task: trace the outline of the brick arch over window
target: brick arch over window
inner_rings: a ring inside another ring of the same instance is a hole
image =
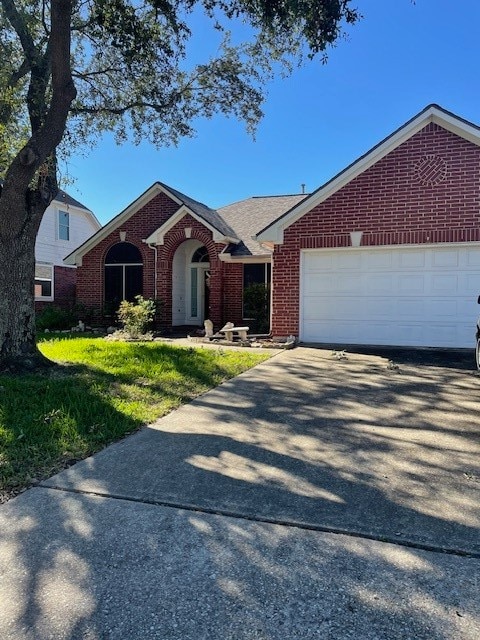
[[[218,257],[219,253],[224,249],[225,245],[213,241],[211,232],[191,216],[186,216],[165,235],[164,244],[158,247],[157,269],[158,277],[158,291],[159,297],[163,302],[163,322],[168,325],[172,316],[172,266],[175,253],[181,244],[190,239],[197,240],[205,246],[209,254],[210,272],[210,307],[208,315],[216,327],[220,329],[223,319],[223,264]],[[185,233],[185,229],[191,230]]]

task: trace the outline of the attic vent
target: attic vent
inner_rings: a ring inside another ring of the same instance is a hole
[[[436,155],[423,155],[415,165],[414,170],[417,178],[420,183],[427,186],[434,186],[439,184],[445,180],[447,172],[447,165],[444,159]]]

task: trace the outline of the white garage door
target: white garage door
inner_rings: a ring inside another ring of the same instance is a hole
[[[472,347],[477,316],[480,310],[476,302],[480,291],[480,246],[444,246],[424,248],[364,249],[346,249],[302,251],[301,263],[300,339],[305,342],[384,345],[454,347]]]

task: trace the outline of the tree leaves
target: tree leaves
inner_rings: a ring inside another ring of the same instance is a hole
[[[112,131],[120,143],[127,138],[137,142],[146,138],[160,146],[178,143],[181,137],[194,135],[194,122],[199,117],[212,117],[216,114],[232,115],[244,121],[248,130],[253,132],[261,116],[266,84],[275,72],[287,74],[307,57],[325,58],[327,49],[340,37],[346,24],[354,24],[360,16],[347,0],[76,0],[71,22],[72,42],[72,70],[77,92],[68,123],[69,146],[92,143],[106,130]],[[4,165],[11,153],[6,150],[5,138],[24,139],[12,122],[31,123],[31,133],[42,125],[51,100],[49,54],[49,30],[50,5],[47,0],[0,0],[0,55],[6,63],[0,71],[0,119],[3,142],[0,147]],[[200,60],[191,54],[192,23],[201,24],[203,40],[211,44],[208,58]]]

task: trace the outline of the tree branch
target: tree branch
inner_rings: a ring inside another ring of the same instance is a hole
[[[37,57],[37,51],[35,44],[25,21],[18,11],[13,0],[0,0],[6,16],[16,33],[19,39],[26,58],[30,65],[34,64]]]
[[[31,138],[16,156],[6,173],[2,197],[9,195],[5,198],[15,205],[18,212],[25,208],[24,198],[35,172],[55,151],[63,136],[71,103],[75,98],[76,92],[71,73],[70,60],[71,38],[70,28],[72,9],[72,0],[51,0],[51,31],[48,46],[47,44],[48,56],[51,60],[51,92],[50,105],[43,121],[37,130],[33,131]],[[45,204],[41,213],[55,195],[57,190],[56,175],[53,175],[48,194],[42,194],[42,200]],[[33,61],[34,66],[38,65],[38,52],[30,52],[28,59]],[[45,102],[47,89],[45,84],[45,95],[37,97]],[[1,0],[2,5],[11,4],[11,0]],[[0,212],[5,213],[2,209],[0,200]]]

